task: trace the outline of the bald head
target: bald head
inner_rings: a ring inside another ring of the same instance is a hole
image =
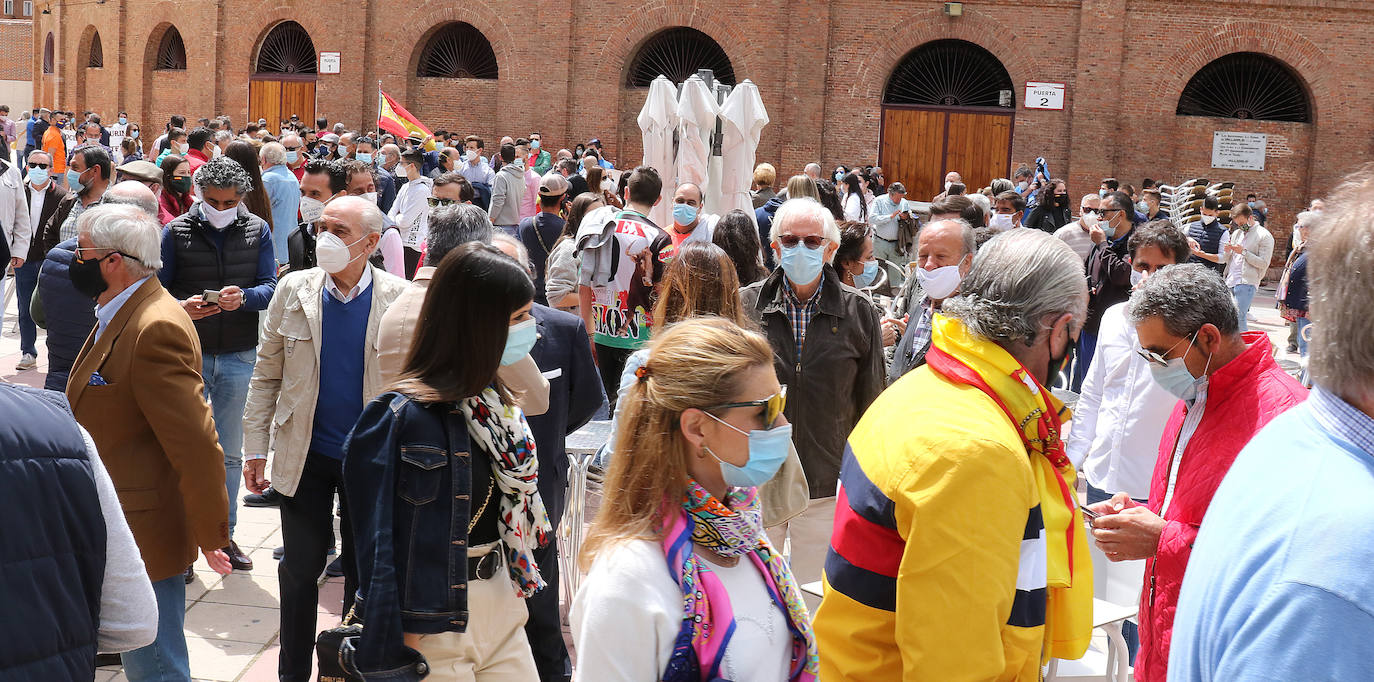
[[[140,209],[152,219],[158,219],[158,204],[157,199],[151,189],[141,182],[133,180],[127,180],[116,184],[109,188],[103,196],[103,203],[130,205]]]

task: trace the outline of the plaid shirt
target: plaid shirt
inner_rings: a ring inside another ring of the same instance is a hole
[[[1333,435],[1352,444],[1367,453],[1374,453],[1374,419],[1357,409],[1334,394],[1318,385],[1311,393],[1308,402],[1313,415],[1317,421]]]
[[[807,302],[803,303],[796,297],[789,279],[784,278],[784,301],[786,313],[791,326],[796,346],[796,356],[800,362],[806,332],[817,309],[817,305],[820,297],[820,289],[818,289]],[[823,277],[821,286],[825,286]]]
[[[933,327],[933,303],[929,297],[925,297],[920,304],[921,311],[913,337],[907,360],[908,364],[915,359],[916,354],[929,346]]]

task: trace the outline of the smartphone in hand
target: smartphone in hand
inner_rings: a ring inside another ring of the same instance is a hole
[[[220,292],[216,290],[204,290],[202,296],[203,306],[217,305],[219,301]]]

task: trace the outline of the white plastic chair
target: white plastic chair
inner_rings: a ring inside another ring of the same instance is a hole
[[[1122,623],[1136,618],[1143,581],[1145,561],[1111,562],[1089,537],[1089,549],[1094,571],[1093,628],[1105,633],[1107,642],[1105,667],[1102,673],[1096,673],[1096,666],[1087,666],[1089,656],[1079,661],[1068,661],[1061,667],[1060,659],[1052,659],[1045,680],[1050,681],[1072,680],[1076,681],[1099,680],[1106,682],[1127,682],[1131,680],[1129,655],[1122,631]]]

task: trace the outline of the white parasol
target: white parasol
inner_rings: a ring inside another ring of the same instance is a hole
[[[672,179],[676,172],[674,160],[673,140],[674,132],[679,122],[677,110],[676,86],[664,76],[660,75],[651,82],[649,94],[637,120],[642,132],[643,148],[643,165],[655,168],[663,181],[662,200],[652,209],[650,217],[656,224],[666,227],[671,217],[671,199],[674,189]]]
[[[750,189],[756,158],[756,151],[762,130],[770,121],[757,86],[748,79],[733,88],[720,110],[723,127],[722,157],[721,172],[713,186],[713,192],[718,193],[719,199],[713,203],[718,213],[722,215],[733,209],[741,209],[752,216],[754,214]]]

